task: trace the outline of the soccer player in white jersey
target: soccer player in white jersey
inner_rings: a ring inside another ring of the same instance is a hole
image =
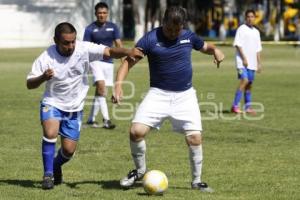
[[[86,95],[89,87],[87,74],[89,69],[89,63],[96,60],[106,57],[120,58],[124,56],[129,56],[134,59],[143,55],[137,49],[112,48],[87,42],[76,41],[76,30],[72,24],[64,22],[57,25],[55,29],[55,34],[54,38],[55,44],[51,46],[38,57],[33,63],[31,72],[27,75],[27,88],[30,89],[38,88],[42,83],[46,82],[44,95],[41,101],[40,112],[41,123],[43,128],[42,147],[42,152],[44,171],[42,186],[43,189],[52,189],[54,185],[62,183],[62,165],[70,160],[74,153],[76,148],[77,142],[79,140],[82,117],[82,112]],[[61,137],[61,148],[59,149],[55,158],[55,145],[57,140],[58,132]]]
[[[244,108],[245,112],[251,114],[255,114],[255,111],[251,107],[251,101],[252,97],[251,90],[252,86],[255,76],[255,72],[261,72],[261,54],[262,48],[260,34],[258,30],[254,27],[255,15],[255,10],[246,10],[245,15],[246,23],[240,26],[237,30],[233,44],[236,48],[236,65],[239,82],[232,105],[231,112],[238,114],[242,112],[239,106],[240,101],[244,94],[244,99],[245,103]]]
[[[114,67],[112,58],[105,58],[100,60],[92,62],[91,65],[91,69],[94,79],[94,85],[96,86],[95,95],[92,106],[87,123],[88,124],[95,128],[101,127],[96,120],[96,117],[100,109],[103,119],[103,128],[108,129],[114,129],[115,126],[110,119],[106,99],[107,92],[106,87],[112,87],[113,85]],[[120,33],[118,27],[114,23],[107,21],[109,11],[108,6],[105,2],[100,2],[95,5],[95,15],[98,19],[86,27],[83,40],[91,42],[98,44],[102,44],[112,48],[114,43],[116,47],[123,47],[122,43],[120,39]]]
[[[136,47],[140,49],[148,58],[150,77],[150,89],[137,110],[130,129],[130,145],[132,157],[135,165],[135,169],[129,172],[129,174],[120,181],[121,187],[130,187],[138,180],[142,178],[146,171],[146,148],[145,137],[151,128],[159,128],[165,119],[169,119],[171,121],[174,131],[182,133],[185,137],[189,150],[192,179],[191,185],[192,189],[196,189],[205,192],[212,192],[212,190],[206,183],[201,180],[202,164],[203,157],[202,148],[202,128],[200,112],[196,92],[192,86],[192,70],[191,53],[193,49],[206,54],[213,55],[215,63],[219,66],[220,62],[224,59],[224,54],[212,44],[207,43],[194,33],[184,27],[186,19],[186,13],[182,7],[170,7],[165,12],[163,22],[163,26],[155,29],[147,33],[137,42]],[[122,83],[131,68],[137,63],[139,59],[134,62],[127,58],[118,69],[113,100],[116,103],[120,102],[123,93],[122,88]]]

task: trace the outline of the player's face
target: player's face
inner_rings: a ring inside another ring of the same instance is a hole
[[[177,39],[180,34],[182,29],[183,29],[183,25],[176,25],[172,23],[165,23],[163,26],[163,33],[166,38],[170,40],[174,40]]]
[[[104,24],[107,20],[108,14],[108,10],[105,8],[98,8],[95,14],[96,17],[98,22],[102,24]]]
[[[76,39],[76,33],[64,33],[62,34],[61,34],[60,38],[56,39],[55,37],[55,42],[57,46],[59,52],[62,56],[66,56],[67,57],[72,55],[75,49]]]
[[[255,14],[251,12],[249,12],[246,17],[246,24],[249,26],[253,26],[255,21]]]

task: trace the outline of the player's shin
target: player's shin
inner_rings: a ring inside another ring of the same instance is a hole
[[[102,96],[99,96],[98,99],[100,110],[104,119],[107,120],[111,119],[109,117],[108,108],[106,100],[106,97]]]
[[[132,157],[134,161],[136,168],[139,174],[144,174],[146,171],[146,159],[145,161],[146,145],[145,140],[141,140],[143,141],[136,142],[130,141],[130,145]]]
[[[53,166],[55,151],[55,146],[57,139],[58,138],[50,139],[43,137],[42,142],[42,153],[43,161],[44,171],[44,175],[53,175]]]
[[[196,183],[200,183],[201,181],[202,163],[203,158],[202,145],[199,145],[195,146],[189,145],[189,156],[191,168],[192,176],[192,184]]]
[[[251,109],[251,101],[252,97],[251,92],[250,90],[246,90],[244,95],[245,105],[245,110],[249,109],[250,107]]]
[[[54,170],[60,170],[61,166],[67,162],[73,157],[71,156],[67,156],[64,154],[62,149],[59,149],[57,155],[54,160]]]
[[[233,100],[233,105],[231,106],[235,107],[238,106],[239,103],[242,97],[243,93],[243,91],[238,89],[235,94],[234,101]]]
[[[100,109],[100,107],[99,96],[95,96],[95,98],[94,98],[92,107],[90,113],[88,120],[88,122],[94,122],[97,115]]]

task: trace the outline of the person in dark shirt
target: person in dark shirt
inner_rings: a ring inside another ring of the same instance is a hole
[[[112,87],[113,85],[114,67],[112,58],[103,58],[103,59],[90,63],[91,70],[94,78],[94,85],[96,86],[95,95],[89,117],[86,123],[95,128],[101,127],[97,121],[96,122],[96,117],[100,109],[103,118],[103,128],[108,129],[114,129],[115,125],[111,121],[109,115],[107,103],[106,98],[107,91],[106,87]],[[123,47],[120,37],[120,33],[117,25],[111,22],[107,21],[109,8],[107,4],[103,2],[100,2],[95,5],[95,15],[98,19],[86,27],[83,40],[91,42],[98,44],[102,44],[106,46],[111,47],[115,44],[116,47]]]
[[[165,12],[162,27],[159,27],[147,33],[137,42],[136,47],[142,51],[144,55],[148,57],[150,76],[150,89],[137,110],[130,129],[130,145],[132,157],[135,165],[135,169],[129,172],[129,174],[120,181],[120,185],[126,188],[130,187],[138,180],[142,178],[146,171],[146,161],[145,156],[146,150],[145,135],[149,132],[151,128],[159,128],[165,119],[169,119],[171,121],[174,131],[181,132],[185,137],[189,149],[190,161],[192,172],[192,177],[191,188],[206,192],[210,192],[214,191],[205,183],[201,181],[201,176],[203,155],[202,150],[202,138],[201,133],[202,129],[201,118],[196,92],[192,85],[192,72],[191,55],[192,49],[214,56],[214,60],[218,67],[223,60],[225,55],[220,50],[213,45],[205,42],[193,32],[184,28],[186,20],[186,15],[185,10],[181,7],[170,7]],[[122,83],[129,71],[140,59],[133,61],[126,59],[122,64],[118,70],[112,102],[117,103],[121,101],[123,93],[122,87]]]

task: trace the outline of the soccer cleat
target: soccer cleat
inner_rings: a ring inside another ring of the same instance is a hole
[[[212,193],[213,191],[213,189],[208,186],[207,183],[201,182],[199,183],[194,183],[194,184],[192,183],[191,185],[192,189],[196,189],[201,191],[202,192]]]
[[[107,129],[113,129],[117,126],[113,124],[112,123],[110,120],[103,119],[103,124],[102,128]]]
[[[50,175],[46,175],[48,174],[44,175],[42,183],[42,189],[46,190],[53,189],[54,187],[54,179],[52,174]]]
[[[135,169],[131,171],[130,171],[127,176],[120,180],[120,185],[125,188],[129,188],[130,187],[137,181],[142,179],[144,175],[145,174],[137,173],[139,172]]]
[[[93,128],[101,128],[101,127],[98,122],[94,121],[88,121],[85,123]]]
[[[242,112],[238,106],[232,106],[231,111],[232,113],[241,114]]]
[[[57,185],[62,184],[63,180],[62,175],[62,169],[60,168],[55,170],[54,171],[54,176],[53,174],[54,178],[54,185]]]
[[[251,108],[247,108],[245,111],[246,113],[254,115],[256,114],[256,111]]]

